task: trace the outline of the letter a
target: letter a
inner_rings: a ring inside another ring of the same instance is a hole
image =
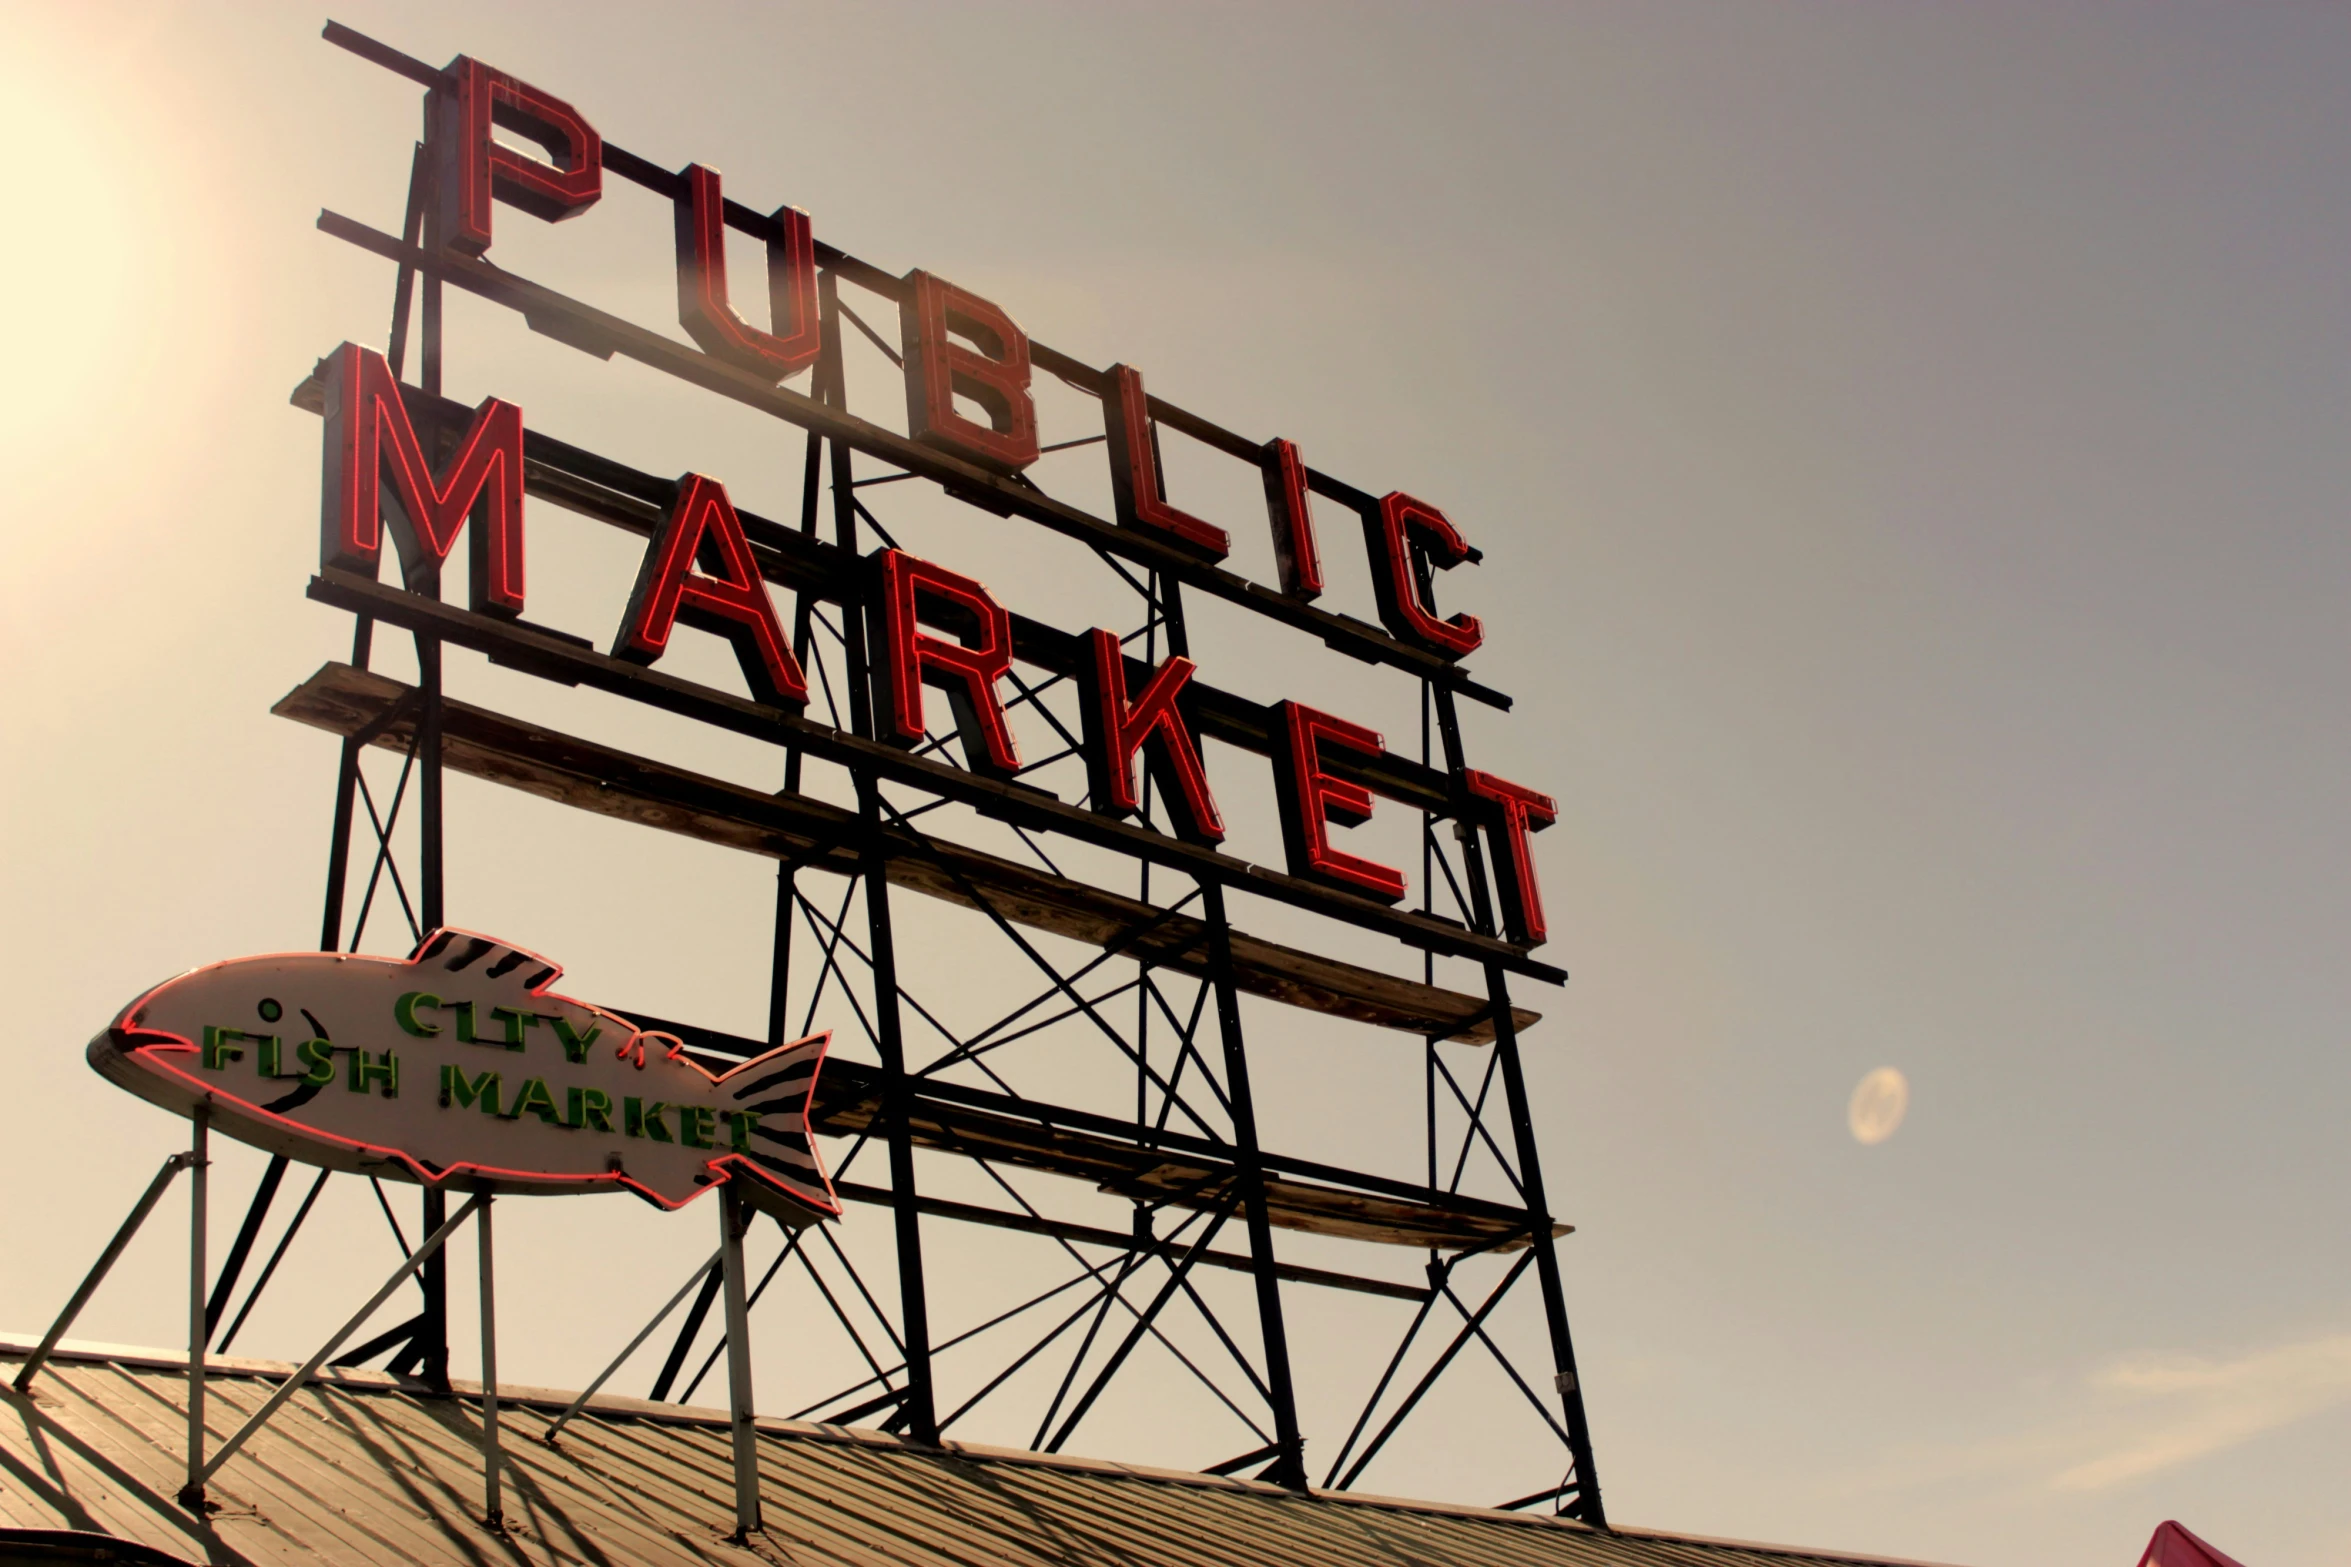
[[[732,643],[747,682],[758,701],[800,708],[808,701],[805,674],[785,639],[740,520],[719,482],[691,472],[680,479],[677,499],[646,553],[613,651],[616,657],[649,665],[662,655],[677,621],[726,638]]]

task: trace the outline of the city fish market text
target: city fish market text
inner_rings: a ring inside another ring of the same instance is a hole
[[[338,1169],[511,1193],[626,1189],[673,1209],[711,1186],[739,1179],[752,1202],[793,1224],[839,1212],[806,1129],[806,1111],[827,1038],[799,1040],[717,1075],[701,1067],[672,1036],[641,1031],[622,1017],[547,991],[560,970],[535,955],[469,932],[438,931],[406,961],[346,954],[287,954],[222,962],[169,980],[132,1003],[88,1048],[92,1066],[119,1085],[182,1115],[206,1103],[217,1129],[268,1151]]]

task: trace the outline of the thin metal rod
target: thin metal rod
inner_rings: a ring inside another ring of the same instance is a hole
[[[1266,1384],[1278,1442],[1284,1451],[1263,1474],[1270,1482],[1297,1490],[1307,1489],[1302,1436],[1297,1416],[1262,1161],[1259,1155],[1253,1101],[1235,984],[1230,928],[1221,884],[1202,882],[1204,913],[1210,936],[1210,962],[1234,1134],[1235,1164],[1253,1261]]]
[[[648,1395],[650,1401],[659,1402],[666,1399],[702,1326],[715,1299],[721,1283],[718,1271],[706,1264],[701,1276],[701,1288],[681,1325],[679,1332]]]
[[[1423,1375],[1347,1472],[1337,1483],[1336,1489],[1347,1490],[1375,1458],[1388,1440],[1520,1277],[1531,1259],[1531,1251],[1515,1262],[1475,1314],[1471,1316]]]
[[[267,1286],[323,1188],[330,1171],[321,1168],[309,1191],[273,1250],[272,1254],[220,1342],[221,1351],[225,1355]]]
[[[12,1381],[16,1392],[23,1393],[114,1265],[179,1172],[194,1162],[193,1152],[181,1152],[168,1157],[40,1343]]]
[[[432,1232],[413,1255],[403,1262],[377,1292],[301,1367],[281,1384],[264,1403],[217,1451],[203,1469],[197,1483],[208,1480],[283,1403],[299,1390],[352,1334],[431,1257],[439,1253],[449,1235],[475,1213],[487,1197],[478,1193]]]
[[[205,1303],[208,1266],[206,1243],[208,1191],[210,1099],[198,1103],[192,1113],[189,1320],[187,1482],[180,1495],[181,1503],[202,1515],[204,1508],[203,1482],[209,1471],[204,1468],[205,1355],[208,1336]]]
[[[553,1444],[563,1427],[643,1344],[696,1286],[720,1264],[723,1251],[714,1251],[620,1353],[575,1399],[552,1424],[542,1439]]]
[[[492,1529],[503,1529],[503,1522],[494,1272],[493,1197],[483,1194],[477,1222],[478,1265],[485,1490],[485,1523]]]
[[[1208,1225],[1125,1336],[1072,1409],[1044,1451],[1056,1454],[1071,1436],[1169,1301],[1177,1294],[1192,1265],[1211,1242],[1231,1212],[1229,1203]]]
[[[1326,1490],[1334,1487],[1352,1452],[1432,1310],[1436,1297],[1435,1281],[1442,1279],[1446,1266],[1432,1250],[1429,1271],[1433,1286],[1420,1303],[1413,1318],[1381,1376],[1375,1384],[1354,1426],[1339,1449],[1323,1484]]]
[[[781,1268],[799,1252],[800,1231],[789,1231],[785,1245],[771,1261],[759,1282],[749,1290],[746,1309],[755,1307]],[[729,1337],[723,1330],[693,1378],[674,1401],[682,1404],[690,1404],[697,1390],[728,1345]],[[851,1159],[866,1140],[862,1134],[851,1151]]]
[[[404,1320],[365,1343],[336,1358],[332,1365],[337,1369],[362,1366],[373,1357],[396,1349],[400,1354],[386,1367],[399,1375],[402,1364],[413,1364],[415,1336],[423,1321],[421,1312]]]
[[[730,1411],[738,1541],[761,1528],[757,1438],[754,1422],[752,1370],[742,1242],[752,1216],[735,1183],[729,1182],[722,1190],[720,1207],[725,1309],[728,1340]]]
[[[266,1167],[217,1280],[213,1283],[205,1312],[207,1343],[236,1287],[289,1163],[287,1156],[275,1154]]]

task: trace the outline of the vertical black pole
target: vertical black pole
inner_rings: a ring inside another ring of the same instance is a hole
[[[858,778],[860,809],[867,835],[863,874],[871,954],[877,1041],[884,1078],[884,1106],[901,1287],[901,1327],[908,1378],[907,1395],[900,1407],[908,1436],[919,1442],[936,1444],[938,1437],[928,1331],[927,1306],[909,1118],[911,1086],[905,1069],[885,856],[881,850],[878,784],[869,774]]]
[[[901,1329],[908,1382],[899,1410],[906,1433],[916,1441],[935,1445],[938,1437],[916,1185],[909,1122],[911,1088],[905,1066],[878,783],[871,773],[859,769],[855,778],[864,838],[861,871],[868,922],[876,1037],[883,1075],[883,1134],[888,1146],[901,1300]],[[875,732],[864,606],[854,594],[841,604],[854,732],[869,739]],[[836,541],[854,557],[859,548],[850,451],[844,441],[830,443]],[[838,373],[840,319],[835,280],[827,273],[823,287],[824,333]]]
[[[417,634],[420,704],[417,756],[419,793],[421,920],[428,934],[445,922],[442,739],[442,646],[437,638]],[[449,1387],[449,1363],[445,1249],[436,1249],[419,1274],[424,1313],[413,1345],[422,1352],[421,1376],[429,1388],[446,1394]],[[421,364],[423,390],[432,397],[442,392],[442,285],[430,275],[422,281]],[[423,1193],[422,1223],[425,1234],[434,1233],[447,1218],[445,1194],[428,1186]],[[431,586],[438,597],[438,579]]]
[[[1483,966],[1516,1153],[1554,1361],[1554,1383],[1560,1397],[1575,1474],[1575,1496],[1561,1511],[1597,1528],[1607,1527],[1564,1299],[1564,1292],[1505,974],[1499,964],[1487,962]],[[1456,826],[1471,896],[1473,924],[1480,935],[1493,935],[1496,927],[1489,884],[1474,825],[1465,819]],[[1433,694],[1448,770],[1458,778],[1465,764],[1453,692],[1440,687]]]
[[[778,864],[771,965],[770,1005],[767,1041],[771,1047],[784,1044],[788,1030],[790,959],[796,897],[796,873],[792,862],[787,858]],[[806,440],[801,533],[812,538],[817,534],[823,448],[820,439],[812,432]],[[792,640],[793,654],[805,674],[811,667],[814,595],[805,588],[796,592]],[[826,334],[826,348],[813,375],[812,390],[819,400],[838,405],[839,368],[836,356],[838,337]],[[787,749],[783,793],[796,795],[802,786],[803,754],[797,746]]]
[[[361,747],[354,738],[346,737],[341,744],[320,949],[329,952],[342,950],[341,923],[346,887],[348,858]],[[414,269],[404,262],[398,267],[386,360],[396,381],[403,375],[416,280]],[[415,145],[403,227],[403,242],[411,246],[420,243],[431,175],[424,141]],[[359,670],[370,667],[373,619],[363,614],[356,617],[350,664]]]
[[[1262,1166],[1236,986],[1224,890],[1219,882],[1201,881],[1203,916],[1210,937],[1210,974],[1222,1047],[1238,1177],[1250,1245],[1268,1389],[1280,1455],[1260,1477],[1298,1491],[1307,1486]],[[1171,577],[1156,577],[1170,656],[1189,656],[1189,640],[1180,584]]]
[[[1230,936],[1222,885],[1212,881],[1202,881],[1203,912],[1210,936],[1210,962],[1234,1134],[1234,1162],[1240,1183],[1250,1243],[1265,1362],[1265,1374],[1280,1455],[1260,1478],[1301,1491],[1307,1487],[1261,1160],[1234,978]]]

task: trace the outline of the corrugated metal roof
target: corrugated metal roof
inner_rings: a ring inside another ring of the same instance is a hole
[[[185,1361],[166,1352],[83,1345],[57,1355],[23,1398],[0,1387],[0,1528],[99,1530],[191,1560],[221,1563],[338,1562],[672,1564],[792,1563],[799,1567],[1231,1567],[1260,1563],[1297,1567],[1761,1567],[1827,1562],[1883,1567],[1886,1559],[1622,1530],[1602,1534],[1565,1521],[1458,1506],[1325,1493],[1302,1496],[1250,1482],[951,1443],[937,1450],[871,1431],[763,1419],[759,1424],[765,1538],[732,1544],[732,1477],[724,1413],[610,1397],[592,1401],[553,1448],[539,1438],[571,1396],[541,1389],[501,1389],[509,1533],[500,1537],[481,1524],[480,1406],[469,1383],[453,1399],[426,1398],[417,1383],[371,1371],[331,1371],[300,1393],[213,1478],[216,1513],[200,1524],[172,1500],[184,1477]],[[208,1426],[222,1439],[294,1368],[277,1362],[217,1360],[208,1376]],[[0,1338],[0,1366],[21,1363],[30,1345]]]

